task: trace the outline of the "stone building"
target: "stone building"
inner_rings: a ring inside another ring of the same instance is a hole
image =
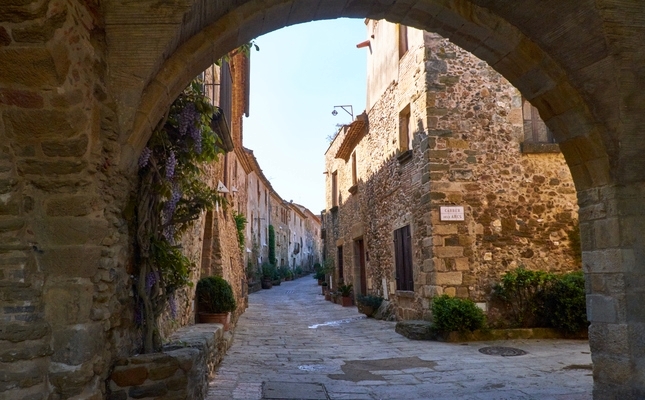
[[[569,170],[550,133],[536,111],[510,83],[484,62],[438,35],[383,21],[367,20],[369,40],[358,46],[368,48],[367,111],[341,129],[325,154],[327,206],[324,216],[326,257],[334,259],[336,269],[332,279],[354,283],[355,293],[377,293],[394,302],[398,319],[429,318],[431,297],[443,294],[473,299],[485,310],[492,286],[504,272],[518,266],[555,272],[580,270],[580,262],[571,240],[578,232],[576,192]]]
[[[320,236],[321,222],[320,218],[307,208],[299,204],[294,203],[290,203],[291,208],[294,212],[293,231],[296,235],[293,235],[292,252],[292,266],[299,266],[307,271],[312,271],[315,264],[320,262],[321,248],[321,241]]]

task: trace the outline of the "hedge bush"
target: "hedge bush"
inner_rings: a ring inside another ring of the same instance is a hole
[[[586,299],[584,283],[584,277],[582,272],[575,272],[558,277],[546,290],[543,297],[545,318],[551,327],[567,332],[573,333],[578,332],[586,328],[588,324],[586,313]]]
[[[215,313],[225,313],[234,311],[236,308],[236,302],[231,285],[221,277],[217,276],[209,276],[199,280],[196,289],[196,295],[200,312]]]
[[[460,331],[458,332],[472,331],[485,327],[485,316],[483,310],[476,306],[472,300],[468,299],[453,298],[447,295],[443,295],[433,298],[432,306],[434,330],[442,332]]]
[[[494,296],[506,304],[508,311],[508,317],[511,327],[549,327],[571,333],[579,332],[587,327],[586,302],[583,272],[577,272],[560,275],[551,274],[540,271],[531,271],[520,267],[503,275],[501,282],[494,287]]]

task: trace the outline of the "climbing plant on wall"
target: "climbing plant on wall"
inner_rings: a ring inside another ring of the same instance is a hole
[[[234,211],[233,214],[234,220],[236,225],[238,241],[238,244],[241,252],[243,252],[245,247],[245,230],[247,223],[246,217],[242,213],[238,213]]]
[[[136,320],[143,332],[143,351],[147,353],[159,351],[162,345],[158,327],[160,315],[169,304],[172,313],[177,313],[174,297],[177,290],[191,284],[190,275],[193,264],[182,252],[179,243],[181,236],[201,214],[203,210],[213,208],[216,203],[224,204],[224,200],[201,179],[206,165],[215,160],[223,152],[220,140],[210,127],[210,122],[216,111],[203,92],[201,82],[193,81],[174,102],[143,150],[139,160],[139,187],[136,200],[136,239],[137,253],[135,282]]]
[[[269,225],[268,237],[269,255],[269,262],[274,265],[277,263],[276,255],[275,250],[275,231],[273,225]]]

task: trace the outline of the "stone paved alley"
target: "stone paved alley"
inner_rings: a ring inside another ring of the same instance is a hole
[[[591,361],[588,341],[555,340],[525,340],[447,344],[436,342],[412,341],[394,332],[395,323],[363,318],[354,307],[345,308],[324,300],[315,281],[309,276],[249,295],[249,307],[240,319],[235,334],[235,339],[210,386],[208,400],[231,399],[438,399],[547,399],[573,400],[592,399]],[[503,346],[523,349],[528,355],[509,357],[491,356],[480,353],[479,349],[488,346]]]

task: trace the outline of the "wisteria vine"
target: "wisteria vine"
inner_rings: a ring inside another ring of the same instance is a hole
[[[143,150],[138,161],[140,182],[136,205],[138,258],[137,263],[138,272],[135,278],[135,292],[136,296],[135,321],[143,330],[143,352],[148,353],[161,350],[161,340],[158,325],[161,314],[168,306],[173,319],[177,313],[176,290],[191,284],[190,275],[194,265],[182,252],[178,242],[183,233],[199,217],[203,210],[212,208],[218,202],[223,205],[223,199],[201,179],[204,166],[213,161],[223,152],[220,140],[210,128],[210,122],[216,111],[202,91],[202,83],[194,80],[173,103],[165,119],[153,133],[147,145]]]

